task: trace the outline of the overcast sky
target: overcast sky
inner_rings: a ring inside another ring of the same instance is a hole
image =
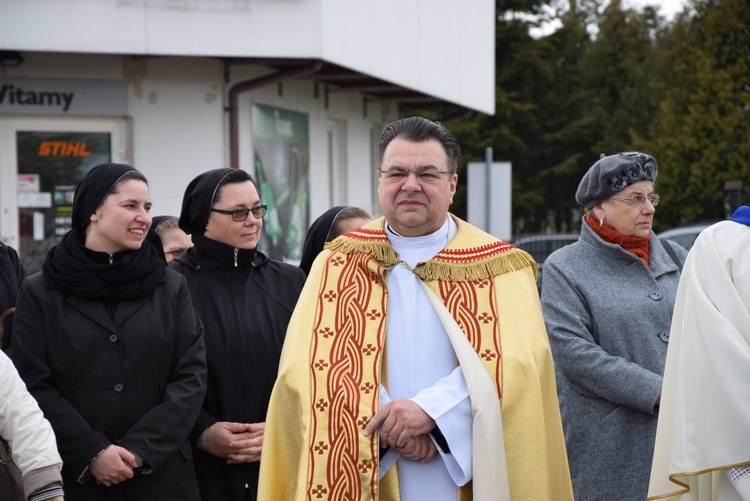
[[[678,13],[682,11],[686,0],[621,0],[623,7],[630,7],[640,11],[646,5],[658,6],[660,14],[670,20]],[[560,27],[559,21],[557,21],[543,26],[537,29],[531,28],[530,35],[535,38],[548,35]]]
[[[673,18],[675,14],[683,10],[684,4],[684,0],[622,0],[623,6],[631,6],[636,9],[641,10],[644,6],[649,5],[658,6],[660,14],[663,15],[669,19]]]

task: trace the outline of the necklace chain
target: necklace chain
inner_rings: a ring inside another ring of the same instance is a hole
[[[414,268],[407,262],[403,260],[399,260],[398,263],[402,265],[408,270],[416,274],[416,272]]]

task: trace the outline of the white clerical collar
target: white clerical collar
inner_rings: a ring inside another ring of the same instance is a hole
[[[386,222],[385,225],[387,237],[396,251],[400,254],[411,249],[415,250],[420,249],[431,249],[436,248],[435,253],[444,248],[456,234],[457,230],[456,224],[450,216],[446,214],[446,220],[440,228],[431,234],[414,237],[408,237],[400,235]]]

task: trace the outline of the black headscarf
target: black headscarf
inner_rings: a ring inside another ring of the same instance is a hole
[[[207,171],[199,175],[190,182],[186,189],[183,199],[182,207],[179,222],[179,227],[187,234],[203,234],[207,226],[213,201],[217,188],[226,175],[227,175],[237,170],[229,167]]]
[[[94,300],[113,301],[136,299],[150,296],[166,274],[166,268],[152,245],[144,244],[139,250],[119,252],[111,256],[107,253],[94,251],[85,247],[85,228],[89,225],[90,217],[126,172],[139,172],[132,167],[120,164],[102,164],[92,169],[79,185],[74,199],[73,218],[73,228],[63,236],[61,242],[50,250],[43,265],[43,272],[46,284],[77,297]]]
[[[73,228],[80,227],[84,229],[89,225],[91,216],[122,177],[129,172],[139,172],[132,167],[124,164],[106,163],[95,166],[87,173],[76,189],[73,202],[72,223]]]
[[[145,240],[155,247],[160,257],[165,263],[167,262],[161,237],[158,235],[156,231],[160,224],[169,219],[175,218],[175,216],[162,215],[152,217],[152,223]]]
[[[299,267],[308,275],[315,259],[322,250],[329,237],[331,229],[340,213],[350,206],[335,206],[325,212],[313,222],[308,231],[303,246],[301,259]]]

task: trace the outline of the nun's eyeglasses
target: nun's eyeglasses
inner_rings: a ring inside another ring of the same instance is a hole
[[[261,205],[251,208],[243,208],[239,209],[229,210],[216,209],[212,208],[210,211],[231,215],[234,222],[242,222],[247,220],[250,212],[252,212],[253,216],[257,219],[263,218],[266,213],[267,209],[267,205]]]

